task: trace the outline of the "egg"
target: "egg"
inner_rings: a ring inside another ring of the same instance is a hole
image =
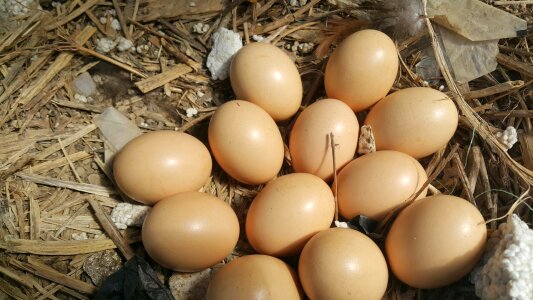
[[[370,111],[365,121],[365,125],[370,125],[374,136],[377,150],[394,150],[404,152],[415,158],[425,157],[437,151],[448,143],[454,134],[458,124],[458,112],[452,100],[442,92],[427,87],[414,87],[405,89],[392,93],[376,104]]]
[[[307,296],[312,300],[333,299],[337,300],[360,299],[382,299],[388,283],[388,271],[385,259],[378,246],[369,238],[360,232],[345,228],[331,228],[317,234],[307,243],[302,252],[299,261],[299,275],[302,286]]]
[[[249,101],[261,107],[276,121],[286,120],[296,114],[301,104],[303,91],[301,78],[296,66],[287,54],[272,44],[266,43],[251,43],[242,48],[237,52],[232,60],[230,68],[230,79],[233,90],[237,98]]]
[[[219,262],[231,253],[237,242],[239,235],[239,223],[236,215],[229,205],[216,197],[201,192],[185,192],[161,200],[153,207],[144,221],[142,229],[142,239],[144,247],[150,257],[164,267],[181,272],[197,272],[212,266]]]
[[[206,299],[209,300],[277,300],[281,299],[288,300],[294,300],[301,299],[299,284],[296,272],[289,266],[279,259],[265,255],[248,255],[236,259],[221,268],[212,279],[208,287]]]
[[[254,249],[260,253],[275,256],[286,256],[298,254],[310,238],[319,231],[329,228],[334,216],[335,204],[333,195],[328,185],[321,179],[313,175],[304,173],[294,173],[282,176],[268,183],[254,199],[247,214],[245,227],[248,240]]]
[[[346,38],[333,52],[326,66],[324,82],[328,97],[341,100],[346,103],[355,111],[363,111],[387,95],[395,80],[398,70],[398,54],[394,42],[385,34],[379,31],[369,29],[356,32]]]
[[[427,179],[427,175],[418,161],[407,155],[397,151],[383,150],[361,156],[355,159],[339,172],[337,179],[339,213],[345,218],[349,220],[358,215],[364,215],[372,219],[380,221],[391,211],[399,207],[415,193],[420,189]],[[427,188],[417,197],[424,198],[427,192]]]
[[[194,137],[185,133],[170,131],[156,131],[143,134],[135,138],[125,145],[115,157],[113,170],[116,183],[122,192],[132,199],[138,202],[151,205],[162,199],[178,193],[198,190],[204,185],[210,175],[212,167],[211,155],[205,145]]]
[[[232,177],[241,182],[248,184],[262,184],[274,178],[281,168],[284,157],[284,146],[280,131],[272,118],[260,107],[250,102],[235,99],[220,106],[212,117],[208,129],[209,142],[213,155],[220,166]]]
[[[487,232],[484,220],[478,209],[466,200],[454,196],[442,195],[437,195],[418,200],[402,211],[394,222],[386,238],[386,251],[390,268],[397,278],[403,282],[413,287],[427,289],[442,287],[452,283],[458,280],[470,272],[482,254],[486,243]]]
[[[289,145],[293,169],[297,172],[311,173],[327,181],[333,177],[333,162],[329,133],[334,134],[336,165],[338,171],[340,169],[353,159],[357,146],[359,127],[358,121],[355,115],[348,105],[339,100],[333,99],[324,99],[316,102],[307,107],[298,117],[291,131]]]

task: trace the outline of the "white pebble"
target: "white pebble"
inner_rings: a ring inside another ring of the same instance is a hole
[[[99,19],[100,23],[105,25],[107,22],[107,18],[105,17],[100,17]]]
[[[112,28],[117,31],[121,30],[121,26],[120,23],[117,19],[113,19],[111,22],[111,28]]]
[[[209,30],[210,26],[207,24],[201,23],[203,22],[198,22],[193,26],[192,31],[195,33],[201,34],[205,33]]]
[[[443,85],[439,86],[439,91],[441,91],[441,92],[446,88],[444,87],[446,86]]]
[[[243,46],[241,38],[239,34],[222,27],[212,35],[213,43],[213,47],[207,58],[207,62],[206,64],[211,73],[212,80],[222,80],[228,77],[230,63],[233,56]]]
[[[264,40],[264,37],[260,35],[252,35],[252,39],[255,41],[260,42]]]
[[[186,114],[189,118],[194,116],[198,114],[198,110],[195,108],[187,108],[186,110]]]
[[[102,39],[97,39],[97,45],[96,50],[99,52],[103,53],[107,53],[114,49],[117,46],[117,42],[108,38],[100,38]]]
[[[118,44],[117,49],[120,51],[126,51],[133,47],[133,42],[121,36],[118,39]]]

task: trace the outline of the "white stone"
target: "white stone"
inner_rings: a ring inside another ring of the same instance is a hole
[[[189,118],[194,116],[198,114],[198,110],[195,108],[187,108],[186,110],[186,114]]]
[[[241,38],[239,34],[225,28],[221,28],[212,35],[213,45],[212,49],[207,58],[207,66],[211,73],[212,80],[222,80],[227,78],[229,74],[229,67],[231,63],[232,56],[243,46]]]
[[[113,18],[111,22],[111,28],[112,28],[116,31],[117,31],[121,30],[121,26],[119,21],[117,19]]]
[[[96,50],[99,52],[103,53],[107,53],[114,49],[117,45],[117,42],[111,39],[107,38],[99,38],[101,39],[97,39],[97,43]]]
[[[124,202],[125,203],[120,203],[115,206],[111,214],[111,219],[119,229],[125,229],[129,226],[141,226],[151,207],[143,205],[132,204]]]
[[[73,85],[74,91],[78,94],[83,96],[88,97],[94,94],[96,90],[96,85],[91,76],[88,72],[84,72],[79,75],[73,80]]]
[[[133,42],[121,36],[118,39],[118,44],[117,49],[122,52],[122,51],[126,51],[132,48],[133,46]]]

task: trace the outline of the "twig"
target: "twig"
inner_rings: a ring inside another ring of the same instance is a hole
[[[54,22],[51,24],[45,27],[45,30],[48,31],[52,30],[69,22],[81,15],[86,11],[90,9],[95,5],[99,3],[102,0],[88,0],[88,1],[84,3],[74,11],[65,17],[60,21]]]
[[[453,156],[453,160],[456,171],[463,185],[463,191],[466,195],[468,201],[475,205],[476,205],[472,192],[472,187],[471,189],[470,184],[462,163],[458,154],[457,153]]]
[[[131,259],[134,255],[134,251],[124,238],[122,236],[110,218],[103,210],[99,203],[94,199],[88,199],[89,203],[93,209],[96,217],[107,234],[127,260]]]
[[[22,179],[30,181],[35,183],[40,184],[57,187],[66,188],[78,191],[101,196],[109,197],[117,192],[111,188],[105,187],[84,183],[80,183],[42,176],[33,174],[28,174],[19,172],[15,174]]]
[[[214,111],[210,111],[203,115],[196,118],[191,121],[180,127],[178,131],[183,132],[185,132],[197,124],[211,117],[214,113]]]
[[[95,124],[90,124],[79,131],[64,139],[62,145],[58,143],[54,145],[49,147],[34,158],[37,160],[41,160],[44,159],[55,152],[60,150],[62,146],[67,146],[75,142],[82,137],[91,132],[97,128]]]
[[[330,146],[332,151],[332,155],[333,175],[334,193],[335,207],[335,221],[338,221],[338,186],[337,175],[336,158],[334,136],[333,132],[330,132],[329,136],[330,138]]]
[[[78,182],[82,183],[82,181],[74,166],[72,161],[71,161],[67,152],[66,151],[60,138],[58,138],[58,143],[60,146],[61,150],[71,169],[75,177]]]
[[[127,26],[126,20],[123,13],[118,0],[112,0],[113,5],[118,19],[125,37],[129,40],[133,39],[132,38]]]
[[[156,75],[137,82],[136,81],[135,85],[141,92],[146,93],[166,84],[179,77],[192,71],[192,68],[184,64],[179,64],[163,72]]]
[[[472,91],[463,94],[464,99],[467,100],[486,97],[501,93],[507,92],[515,89],[519,88],[524,85],[524,81],[520,80],[514,81],[509,81],[492,86],[484,89]]]

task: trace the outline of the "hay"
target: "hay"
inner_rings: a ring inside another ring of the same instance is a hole
[[[122,200],[103,162],[104,144],[91,120],[109,106],[114,106],[144,130],[175,130],[192,133],[205,141],[207,123],[217,106],[233,97],[228,81],[211,81],[204,64],[211,45],[210,36],[220,27],[230,28],[242,34],[246,44],[260,34],[269,42],[286,49],[298,66],[304,82],[304,106],[325,95],[323,87],[323,72],[331,44],[348,31],[370,25],[356,20],[332,35],[328,22],[350,18],[345,12],[329,5],[327,1],[311,0],[301,7],[289,7],[286,1],[207,1],[195,9],[187,6],[187,13],[149,10],[159,5],[159,1],[85,1],[73,0],[56,7],[46,7],[45,11],[33,10],[0,23],[0,247],[0,291],[16,299],[74,298],[87,299],[96,288],[82,267],[91,253],[112,249],[127,258],[135,254],[145,255],[141,244],[139,227],[119,231],[109,219],[111,209]],[[533,52],[529,51],[530,37],[500,40],[499,69],[494,73],[459,86],[454,81],[431,23],[427,21],[428,31],[398,43],[401,68],[393,90],[425,84],[412,69],[419,59],[422,46],[432,45],[451,96],[461,112],[460,125],[454,137],[444,149],[421,161],[428,173],[427,185],[433,194],[442,193],[458,195],[475,204],[493,229],[511,209],[531,225],[533,213],[524,203],[531,203],[529,186],[533,185],[533,100]],[[212,176],[202,189],[232,204],[242,224],[249,204],[261,188],[239,184],[215,166]],[[473,296],[473,287],[464,280],[446,288],[430,291],[412,290],[393,279],[386,298],[397,299],[408,296],[438,299]],[[77,99],[71,83],[76,76],[85,71],[91,72],[99,91],[86,102]],[[134,50],[102,53],[95,50],[99,38],[114,39],[121,35],[132,41]],[[494,134],[508,126],[519,128],[520,144],[507,151]],[[501,8],[531,21],[533,16],[532,6],[510,4],[514,1],[495,1]],[[320,59],[313,54],[290,50],[295,42],[319,45]],[[254,252],[242,237],[233,255],[238,256]],[[192,27],[198,22],[210,25],[206,33],[192,33]],[[279,125],[285,138],[294,119]],[[383,233],[397,212],[393,212],[377,231]],[[121,30],[111,28],[113,7]],[[196,108],[198,115],[186,117],[186,108]],[[87,234],[88,240],[74,240],[74,235]],[[281,173],[290,172],[288,160]]]

